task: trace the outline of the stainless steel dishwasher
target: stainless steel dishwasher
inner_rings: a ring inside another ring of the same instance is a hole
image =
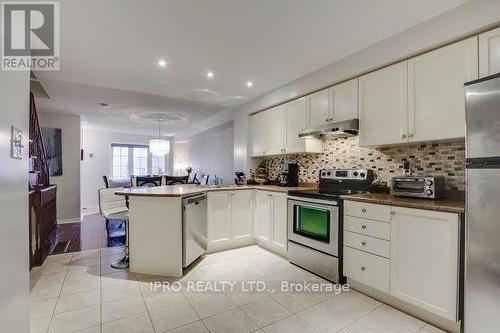
[[[206,252],[207,248],[207,198],[205,194],[195,196],[186,198],[183,199],[183,267],[187,267],[198,258]]]

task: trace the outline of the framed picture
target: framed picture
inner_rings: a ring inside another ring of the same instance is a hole
[[[42,137],[45,148],[47,161],[49,170],[49,176],[63,176],[62,146],[62,130],[57,128],[51,128],[41,127]]]
[[[16,159],[21,159],[23,158],[22,151],[23,146],[22,143],[22,131],[19,129],[13,126],[11,126],[11,158]]]

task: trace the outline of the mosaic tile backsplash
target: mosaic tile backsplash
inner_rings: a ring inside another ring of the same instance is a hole
[[[317,182],[319,170],[328,168],[332,169],[343,168],[373,169],[378,176],[379,180],[389,183],[392,177],[404,175],[403,164],[405,160],[409,161],[415,175],[424,176],[422,175],[444,176],[447,190],[465,190],[465,141],[461,141],[430,144],[416,144],[375,148],[365,148],[359,147],[359,137],[329,139],[324,142],[324,152],[320,154],[312,154],[292,155],[266,158],[265,163],[270,179],[275,179],[278,174],[279,167],[282,162],[299,164],[299,182]]]

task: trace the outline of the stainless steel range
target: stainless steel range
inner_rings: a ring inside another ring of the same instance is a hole
[[[288,198],[288,257],[289,261],[329,280],[335,282],[344,283],[342,272],[342,255],[343,203],[340,197],[342,195],[367,192],[374,180],[374,172],[370,170],[338,170],[320,170],[318,190],[290,191]]]

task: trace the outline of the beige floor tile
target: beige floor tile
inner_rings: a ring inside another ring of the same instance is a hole
[[[170,305],[163,307],[150,310],[149,312],[156,332],[165,332],[194,322],[199,320],[198,316],[190,304],[186,299],[184,302],[180,302],[174,305]]]
[[[100,288],[100,278],[95,276],[86,276],[81,278],[69,281],[65,281],[61,291],[61,295],[84,292],[93,289]]]
[[[88,267],[100,266],[100,256],[82,256],[84,257],[77,258],[73,258],[71,262],[71,266]]]
[[[30,303],[30,318],[31,320],[38,319],[50,316],[54,313],[54,310],[58,299],[59,298],[56,297],[52,298],[36,300],[31,300]]]
[[[86,307],[93,305],[100,304],[100,289],[97,288],[77,293],[68,294],[64,294],[59,297],[55,311],[55,313],[59,313],[78,309]]]
[[[292,313],[275,300],[268,296],[265,297],[252,303],[249,303],[241,306],[241,309],[255,322],[261,327],[269,325],[291,315]]]
[[[85,274],[95,276],[100,276],[101,274],[100,266],[90,266],[92,267],[84,266],[70,266],[68,270],[68,276],[72,275],[72,274],[76,275],[81,274]]]
[[[46,284],[44,285],[55,284],[61,284],[61,286],[64,281],[66,276],[66,271],[61,271],[63,272],[59,272],[50,274],[34,274],[36,275],[31,274],[30,283],[30,284],[32,288],[36,286],[37,285],[41,285]]]
[[[122,246],[116,246],[112,247],[102,248],[100,252],[101,252],[101,256],[107,256],[112,255],[118,253],[123,253],[124,249],[124,247]]]
[[[125,318],[115,321],[103,324],[102,327],[102,333],[123,333],[125,332],[130,333],[154,333],[154,331],[150,317],[146,312],[142,314]]]
[[[340,333],[384,333],[384,331],[376,331],[372,329],[371,329],[359,322],[355,322],[337,332]]]
[[[144,296],[144,300],[148,309],[150,310],[180,303],[184,303],[186,301],[186,297],[180,292],[176,293],[158,293],[146,295]]]
[[[100,257],[100,249],[93,249],[91,250],[86,250],[78,252],[75,252],[72,258],[73,261],[77,259],[88,258],[96,258]]]
[[[101,325],[97,325],[99,326],[96,326],[88,328],[81,330],[76,331],[75,333],[101,333]]]
[[[128,298],[122,299],[115,301],[102,304],[102,323],[104,323],[120,319],[147,312],[147,310],[142,297],[135,297],[133,298]]]
[[[47,317],[43,318],[31,320],[30,325],[30,333],[47,333],[51,319],[51,317]]]
[[[56,284],[38,284],[34,287],[31,290],[30,295],[30,299],[33,300],[37,300],[51,298],[58,297],[61,291],[62,286],[63,285],[58,283]]]
[[[100,325],[100,305],[95,305],[89,307],[80,309],[57,314],[54,315],[51,323],[49,329],[49,333],[70,332],[85,329]]]
[[[364,316],[378,307],[382,305],[382,303],[361,293],[351,290],[351,291],[338,294],[328,300],[327,303],[340,310],[356,320]]]
[[[104,302],[110,302],[125,298],[138,297],[142,297],[141,292],[138,285],[131,284],[129,285],[123,285],[101,286],[101,300],[104,304]]]
[[[309,325],[298,317],[294,315],[289,317],[288,317],[277,322],[269,326],[263,328],[264,333],[315,333],[315,330]]]
[[[297,312],[297,316],[316,329],[326,333],[335,332],[345,327],[354,322],[354,320],[344,313],[337,309],[327,302],[323,302],[306,309],[298,313]]]
[[[416,332],[420,331],[425,325],[425,323],[404,313],[385,305],[383,305],[360,319],[359,321],[367,327],[376,331],[381,331],[385,333]]]
[[[258,300],[266,296],[268,294],[264,292],[245,290],[244,291],[241,284],[235,284],[236,288],[232,291],[230,291],[226,292],[226,294],[235,304],[240,305],[247,304]],[[250,288],[244,287],[248,289]]]
[[[223,333],[230,332],[247,333],[255,331],[259,328],[246,314],[239,309],[235,309],[226,312],[220,313],[216,315],[203,319],[203,321],[211,333]]]
[[[216,314],[230,310],[236,308],[236,305],[224,294],[209,294],[190,300],[192,305],[199,317],[203,319]]]
[[[278,292],[280,293],[275,293],[270,296],[281,304],[294,313],[301,311],[316,304],[320,303],[321,300],[314,296],[313,294],[293,292]]]
[[[167,332],[169,333],[209,333],[209,332],[205,326],[201,321],[198,321],[191,324],[186,325],[170,331]]]
[[[118,252],[120,253],[116,253],[104,256],[101,256],[100,260],[100,264],[102,265],[109,264],[113,263],[113,262],[121,260],[125,255],[125,253],[123,252]]]

